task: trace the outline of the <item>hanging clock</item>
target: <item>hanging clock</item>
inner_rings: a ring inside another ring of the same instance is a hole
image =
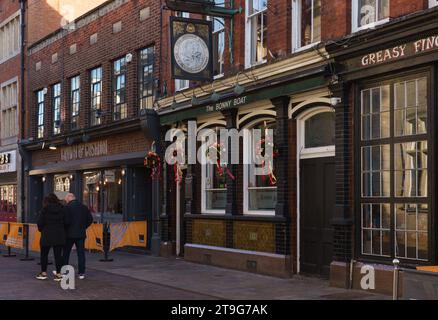
[[[171,17],[172,53],[172,78],[179,79],[201,81],[207,81],[212,80],[213,71],[212,66],[212,26],[211,22],[207,21],[191,19]]]

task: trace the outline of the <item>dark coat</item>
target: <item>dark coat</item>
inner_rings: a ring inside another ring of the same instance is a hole
[[[60,246],[65,245],[66,241],[66,227],[65,210],[61,204],[50,204],[41,210],[37,223],[38,229],[41,233],[40,246]]]
[[[86,232],[87,228],[91,225],[93,221],[93,217],[90,212],[89,208],[76,200],[72,200],[66,207],[66,215],[68,223],[67,232],[67,238],[74,239],[86,239]]]

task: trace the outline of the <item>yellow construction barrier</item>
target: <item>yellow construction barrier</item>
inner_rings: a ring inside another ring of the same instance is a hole
[[[5,245],[7,239],[8,231],[8,223],[6,222],[0,222],[0,245]]]
[[[24,247],[24,225],[21,223],[9,223],[9,231],[5,245],[9,247],[19,249],[23,249]]]
[[[36,224],[29,224],[29,250],[32,251],[36,252],[40,252],[40,245],[41,233],[40,233]]]
[[[139,247],[147,247],[147,221],[140,221],[138,222],[132,222],[116,223],[110,224],[110,252],[117,248],[128,246]]]
[[[87,237],[85,243],[85,248],[88,250],[95,250],[104,252],[103,251],[103,224],[93,224],[87,229],[86,234]]]
[[[438,273],[438,266],[419,266],[415,268],[419,271],[425,271]]]

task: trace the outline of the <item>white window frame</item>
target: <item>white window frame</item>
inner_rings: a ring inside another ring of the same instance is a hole
[[[17,45],[18,49],[13,51],[12,55],[6,55],[2,58],[0,58],[0,64],[1,64],[15,57],[21,53],[21,30],[22,18],[20,12],[20,10],[19,10],[10,16],[4,21],[0,23],[0,34],[3,32],[2,29],[7,26],[7,25],[18,17],[19,17],[18,22],[18,39],[12,38],[13,42],[14,40],[18,41]],[[1,36],[0,39],[0,50],[1,50],[3,38]],[[15,32],[12,33],[15,34]]]
[[[306,50],[319,44],[322,41],[317,41],[305,46],[301,46],[301,18],[302,0],[292,0],[292,51],[293,53]],[[314,12],[313,14],[314,6],[314,0],[312,0],[312,25],[311,30],[312,34],[311,38],[313,39],[313,34]]]
[[[260,61],[257,61],[253,62],[252,59],[252,43],[251,39],[252,31],[251,18],[252,18],[257,15],[262,14],[268,10],[267,8],[257,13],[250,15],[248,15],[249,11],[249,1],[254,1],[252,0],[246,0],[245,3],[245,68],[249,68],[266,63],[268,59],[264,59]]]
[[[429,8],[431,8],[437,6],[438,6],[438,0],[429,0]]]
[[[249,163],[253,161],[251,153],[252,151],[252,138],[253,130],[254,126],[265,121],[272,121],[272,117],[261,118],[254,121],[246,126],[243,137],[243,159],[244,157],[243,166],[243,215],[262,216],[275,216],[275,210],[249,210],[249,190],[264,189],[273,189],[277,190],[277,186],[271,187],[256,187],[250,188],[248,187],[249,183]]]
[[[375,28],[375,27],[386,23],[390,21],[390,17],[385,18],[369,24],[362,26],[359,27],[358,23],[359,11],[358,13],[359,8],[358,3],[359,0],[352,0],[352,33],[354,33],[363,30]],[[377,2],[382,0],[376,0],[376,8],[378,9],[379,6]],[[376,14],[377,18],[378,16],[378,11]],[[389,1],[389,7],[390,5],[390,0]]]

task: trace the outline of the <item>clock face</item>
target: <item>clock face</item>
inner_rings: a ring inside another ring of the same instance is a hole
[[[183,34],[176,42],[174,48],[174,54],[175,60],[181,69],[188,73],[194,74],[199,73],[204,70],[207,66],[209,61],[209,50],[207,45],[203,39],[198,36],[194,34]]]

